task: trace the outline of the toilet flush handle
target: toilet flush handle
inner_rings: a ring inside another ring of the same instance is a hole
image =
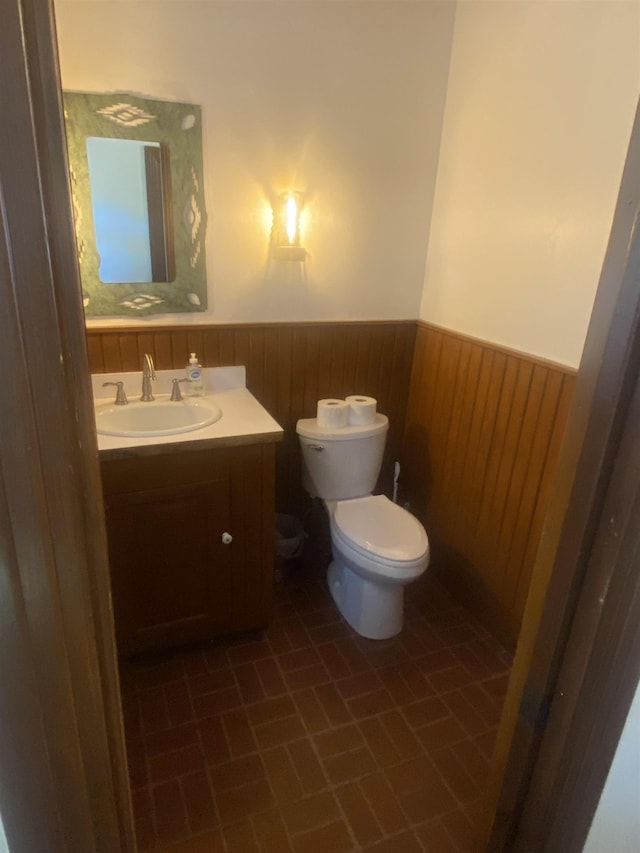
[[[324,450],[324,446],[320,444],[309,444],[307,445],[306,445],[309,450],[313,450],[317,452],[323,451]]]

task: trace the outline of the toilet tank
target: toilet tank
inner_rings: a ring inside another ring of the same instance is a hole
[[[333,429],[319,427],[316,419],[302,419],[297,422],[296,430],[301,444],[303,464],[303,486],[312,497],[319,497],[325,500],[343,500],[370,495],[375,486],[380,472],[388,427],[388,417],[376,413],[374,423],[364,426],[359,425]]]

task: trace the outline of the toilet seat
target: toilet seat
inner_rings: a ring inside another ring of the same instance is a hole
[[[368,496],[335,503],[332,514],[332,538],[342,552],[361,567],[379,574],[400,580],[403,576],[415,574],[416,570],[422,571],[428,561],[429,547],[426,532],[418,520],[407,511],[393,503],[384,496]]]
[[[412,561],[423,556],[428,547],[428,542],[425,530],[418,520],[410,513],[391,501],[385,495],[371,496],[336,502],[333,518],[337,531],[348,539],[354,549],[366,555],[376,555],[385,561],[398,562]]]

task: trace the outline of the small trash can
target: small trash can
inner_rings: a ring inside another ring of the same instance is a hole
[[[275,551],[276,557],[274,574],[276,581],[281,581],[288,571],[292,564],[302,553],[305,535],[302,523],[296,517],[283,513],[275,513]]]

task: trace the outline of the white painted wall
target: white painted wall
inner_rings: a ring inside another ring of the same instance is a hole
[[[420,317],[439,325],[572,366],[578,365],[604,256],[640,86],[640,3],[594,0],[506,0],[467,2],[460,0],[457,9],[440,158]]]
[[[636,853],[640,848],[640,685],[639,684],[622,733],[611,768],[596,811],[583,853]]]
[[[205,314],[153,316],[152,323],[411,318],[418,316],[442,122],[455,4],[451,2],[393,2],[253,0],[55,0],[63,88],[82,91],[131,91],[142,95],[199,103],[203,109],[205,186],[209,220],[206,248],[210,308]],[[269,191],[303,190],[308,194],[304,276],[298,264],[267,264],[268,229],[265,223],[265,200]]]

